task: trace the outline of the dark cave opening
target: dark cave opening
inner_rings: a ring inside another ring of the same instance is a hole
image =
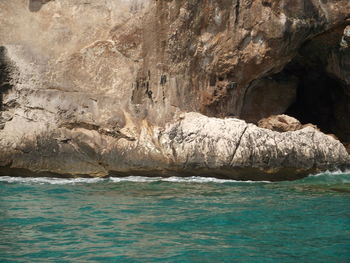
[[[314,67],[308,67],[297,62],[292,61],[285,69],[284,72],[297,77],[299,81],[298,82],[296,97],[296,101],[287,109],[286,114],[295,117],[303,124],[311,123],[318,126],[319,129],[325,133],[329,133],[334,134],[342,140],[347,140],[346,136],[339,130],[339,117],[337,113],[338,104],[345,95],[343,87],[341,82],[335,78],[332,77],[320,68]]]
[[[350,79],[349,75],[350,71],[350,48],[346,47],[341,43],[344,38],[346,24],[326,32],[311,39],[301,46],[295,58],[284,68],[283,72],[290,76],[294,76],[298,78],[298,82],[296,88],[296,98],[294,103],[287,109],[285,113],[297,118],[303,124],[311,123],[317,125],[319,129],[325,133],[334,134],[346,145],[350,145]]]
[[[262,119],[273,115],[286,114],[296,118],[303,124],[314,124],[323,132],[327,134],[333,134],[350,150],[350,42],[347,42],[347,33],[350,29],[347,22],[339,26],[314,37],[308,40],[296,50],[294,58],[286,64],[283,70],[277,73],[275,72],[252,82],[247,89],[243,99],[242,107],[240,113],[240,117],[248,122],[257,124]]]

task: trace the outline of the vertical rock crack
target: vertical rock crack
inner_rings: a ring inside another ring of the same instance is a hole
[[[248,125],[246,125],[246,126],[241,134],[237,143],[236,147],[233,152],[232,155],[229,165],[231,165],[232,167],[233,161],[234,159],[237,151],[240,146],[242,138],[243,138],[243,136],[248,128]]]

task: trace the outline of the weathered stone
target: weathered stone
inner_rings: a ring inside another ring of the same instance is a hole
[[[274,115],[267,118],[265,118],[259,121],[258,123],[258,127],[280,132],[294,131],[299,130],[303,127],[300,122],[296,119],[287,115]]]
[[[336,135],[332,134],[325,134],[333,138],[334,139],[339,141],[339,139]]]
[[[71,129],[63,128],[53,131],[51,135],[39,135],[35,138],[21,139],[16,146],[10,145],[4,145],[6,151],[1,152],[2,167],[0,173],[18,175],[24,171],[35,172],[40,175],[103,176],[111,175],[140,174],[152,176],[165,175],[190,175],[213,176],[244,180],[289,180],[303,177],[310,173],[327,169],[348,168],[350,157],[340,142],[311,127],[307,127],[297,131],[281,133],[267,130],[234,118],[219,119],[206,117],[198,113],[187,113],[180,116],[178,120],[168,124],[164,129],[153,127],[146,122],[137,127],[140,131],[137,138],[131,140],[127,137],[114,137],[87,126]],[[129,129],[132,129],[132,124],[128,123]]]
[[[237,116],[254,122],[271,114],[285,113],[295,99],[300,101],[300,97],[336,99],[323,115],[320,110],[324,104],[317,103],[317,111],[311,112],[313,103],[308,104],[312,116],[322,116],[320,123],[330,126],[330,132],[320,125],[321,130],[334,133],[343,141],[350,137],[349,119],[348,50],[339,46],[341,39],[347,41],[345,28],[348,23],[350,4],[348,0],[326,1],[236,1],[204,1],[108,0],[84,1],[13,0],[0,2],[0,44],[6,52],[0,55],[1,87],[11,87],[1,91],[0,146],[0,164],[2,173],[20,174],[24,169],[35,173],[103,176],[129,173],[164,174],[210,174],[224,177],[260,179],[267,178],[272,180],[298,178],[314,170],[345,167],[348,161],[344,148],[336,141],[310,127],[291,132],[277,133],[234,119],[209,118],[193,113],[184,115],[183,121],[173,121],[180,114],[186,112],[198,112],[215,117]],[[300,75],[309,75],[309,68],[316,68],[317,74],[306,79],[316,79],[326,71],[328,78],[335,78],[340,84],[320,97],[316,86],[304,93],[300,90]],[[291,63],[301,65],[308,70],[290,69],[286,64],[307,56],[306,63]],[[277,124],[278,129],[285,130],[292,129]],[[10,82],[2,81],[4,75]],[[334,123],[328,122],[333,116]]]
[[[341,47],[345,49],[350,48],[350,26],[348,26],[344,29],[344,33],[340,44],[341,44]]]
[[[347,143],[344,145],[348,153],[350,154],[350,143]]]
[[[248,124],[241,120],[229,118],[225,119],[209,118],[196,113],[188,113],[179,121],[167,126],[161,137],[160,141],[164,148],[163,152],[173,159],[174,164],[186,170],[190,169],[203,169],[214,170],[223,169],[222,175],[233,178],[240,179],[244,177],[251,179],[264,178],[271,180],[278,180],[302,177],[306,173],[320,169],[348,166],[350,157],[341,143],[311,127],[307,127],[296,131],[281,132],[268,131],[252,124]],[[245,169],[252,168],[257,170],[249,175],[240,176],[235,169]],[[284,171],[289,169],[289,173],[284,174]]]
[[[309,123],[307,124],[302,125],[302,128],[312,127],[313,128],[316,130],[320,131],[321,130],[317,127],[318,126],[310,123]]]

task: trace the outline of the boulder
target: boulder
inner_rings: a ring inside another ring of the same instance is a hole
[[[274,115],[267,118],[261,119],[258,123],[258,127],[280,132],[295,131],[299,130],[303,127],[300,122],[296,119],[290,116],[286,115]]]
[[[347,26],[344,30],[344,32],[341,43],[341,47],[345,49],[348,48],[350,48],[350,26]]]

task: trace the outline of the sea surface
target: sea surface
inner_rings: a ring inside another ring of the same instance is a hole
[[[136,177],[100,179],[65,179],[0,177],[0,262],[181,262],[248,262],[264,263],[305,262],[350,263],[350,173],[339,173],[314,175],[298,181],[273,183],[267,182],[242,182],[199,177],[185,178],[172,177],[168,179]]]

